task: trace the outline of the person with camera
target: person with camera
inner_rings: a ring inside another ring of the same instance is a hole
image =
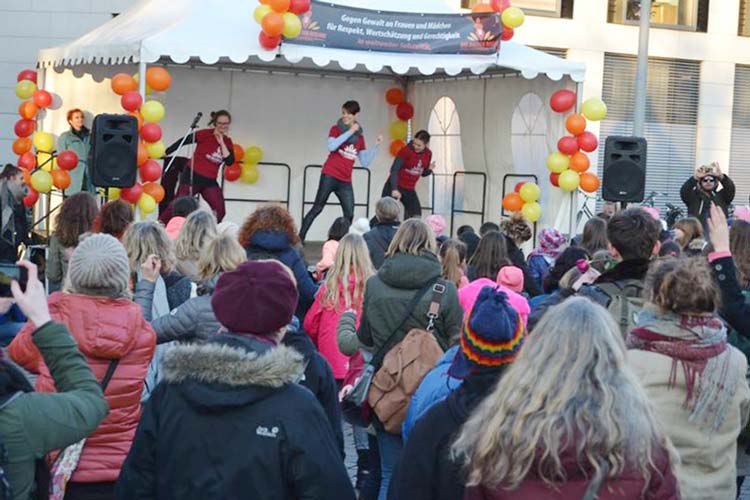
[[[689,178],[683,185],[681,189],[681,197],[687,208],[689,216],[697,217],[705,227],[709,215],[710,209],[712,203],[721,208],[725,215],[728,215],[728,209],[735,197],[735,184],[729,177],[722,172],[719,163],[715,162],[708,165],[704,165],[697,168],[693,177]]]

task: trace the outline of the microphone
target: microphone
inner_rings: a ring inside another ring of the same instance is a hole
[[[198,127],[198,124],[203,115],[203,113],[202,112],[198,112],[194,119],[192,123],[191,128],[194,129]]]

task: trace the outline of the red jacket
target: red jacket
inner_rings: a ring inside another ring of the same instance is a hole
[[[112,359],[121,359],[105,392],[110,411],[107,417],[87,440],[78,466],[71,480],[83,483],[116,481],[129,450],[140,418],[141,408],[140,400],[145,377],[155,349],[156,336],[149,323],[144,320],[139,306],[127,299],[116,299],[59,293],[51,294],[48,300],[52,320],[67,326],[92,370],[97,380],[102,381]],[[32,334],[35,328],[31,323],[27,323],[8,348],[13,360],[31,372],[40,374],[35,385],[38,392],[56,392],[49,370],[32,340]]]
[[[573,453],[562,456],[562,462],[567,474],[567,480],[556,492],[534,474],[537,464],[533,465],[527,477],[516,490],[508,491],[501,488],[487,489],[483,487],[467,488],[463,500],[529,500],[533,499],[556,500],[579,500],[583,498],[589,485],[589,480],[577,464]],[[652,472],[648,486],[644,491],[645,481],[640,472],[626,469],[616,480],[607,482],[599,490],[598,500],[628,500],[644,498],[650,500],[680,500],[680,496],[676,478],[673,473],[666,450],[655,450],[654,463],[659,472]],[[587,476],[593,476],[593,470]]]

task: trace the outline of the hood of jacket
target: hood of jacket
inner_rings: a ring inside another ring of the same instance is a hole
[[[403,289],[418,289],[424,287],[430,282],[441,276],[442,272],[442,268],[439,261],[435,255],[428,253],[424,253],[418,256],[409,254],[398,253],[394,255],[386,260],[380,269],[377,274],[384,283],[394,288]]]
[[[648,272],[650,260],[637,259],[633,260],[625,260],[618,263],[615,267],[604,273],[596,280],[596,283],[611,283],[623,280],[643,280]]]
[[[197,285],[197,296],[208,296],[212,295],[218,282],[219,276],[215,276],[202,281]]]
[[[266,250],[274,252],[285,250],[291,248],[291,240],[288,234],[284,232],[278,231],[261,230],[254,233],[250,240],[250,246],[257,247]]]
[[[194,407],[204,410],[213,410],[237,408],[258,402],[272,395],[285,386],[299,381],[304,373],[303,356],[295,350],[283,345],[276,345],[258,338],[224,334],[202,344],[182,344],[171,347],[165,352],[162,361],[164,380],[170,384],[176,384],[183,397]]]
[[[136,348],[143,329],[151,327],[143,320],[141,307],[125,297],[117,299],[57,292],[48,297],[48,302],[52,319],[67,325],[70,331],[75,332],[79,348],[84,355],[94,358],[109,359],[119,359],[124,357]]]

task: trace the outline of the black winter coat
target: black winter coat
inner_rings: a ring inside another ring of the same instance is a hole
[[[15,263],[18,259],[19,246],[23,243],[29,243],[29,222],[27,216],[27,211],[23,203],[15,203],[13,206],[13,216],[15,228],[14,232],[9,230],[0,236],[0,260]]]
[[[708,194],[700,188],[697,178],[691,177],[683,184],[680,192],[682,200],[686,205],[689,215],[700,219],[704,225],[709,217],[711,203],[715,204],[723,210],[726,216],[728,216],[728,209],[734,199],[736,190],[735,185],[731,179],[725,174],[719,181],[723,189]]]
[[[385,255],[389,246],[399,227],[399,221],[394,222],[380,223],[376,223],[372,229],[363,235],[363,237],[367,245],[374,268],[377,270],[381,267],[385,260]]]
[[[132,447],[123,467],[116,489],[118,499],[185,500],[261,498],[265,500],[330,499],[333,491],[338,499],[353,500],[355,496],[325,413],[310,391],[296,383],[303,374],[303,357],[290,347],[273,345],[257,338],[231,335],[220,335],[205,344],[178,345],[169,349],[163,357],[164,380],[154,391],[144,410]]]
[[[722,307],[720,311],[721,317],[739,334],[747,339],[750,339],[750,305],[746,301],[737,278],[736,270],[733,258],[729,257],[724,257],[711,262],[711,266],[720,289],[722,300]]]
[[[454,500],[463,498],[465,484],[460,465],[450,459],[450,448],[461,427],[468,419],[471,413],[486,396],[491,392],[504,370],[500,369],[472,376],[464,380],[463,384],[445,399],[434,406],[418,420],[406,443],[390,484],[388,500]]]

